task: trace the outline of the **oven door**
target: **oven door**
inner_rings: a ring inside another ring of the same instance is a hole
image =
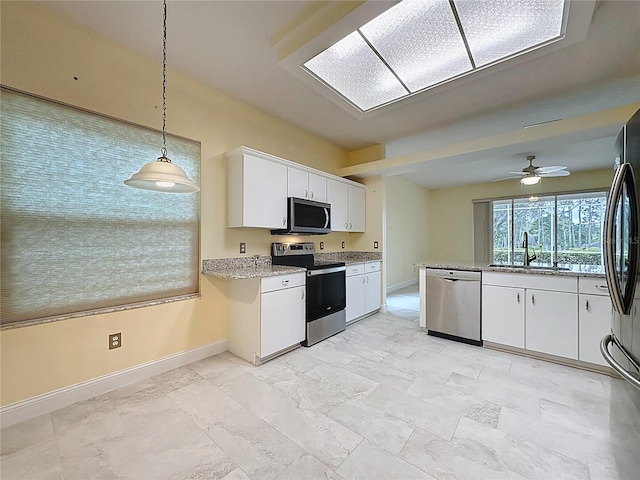
[[[346,273],[346,267],[340,266],[338,267],[331,267],[318,270],[310,270],[307,272],[306,291],[306,321],[310,322],[346,308],[346,287],[345,283]]]

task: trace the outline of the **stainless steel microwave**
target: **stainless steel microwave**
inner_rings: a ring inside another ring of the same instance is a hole
[[[331,232],[331,204],[292,197],[287,199],[288,204],[287,213],[287,228],[283,229],[273,230],[270,232],[275,235],[292,235],[327,234]]]

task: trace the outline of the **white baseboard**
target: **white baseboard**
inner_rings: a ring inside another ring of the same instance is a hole
[[[387,294],[388,294],[401,289],[418,283],[418,278],[416,278],[390,286],[387,287]]]
[[[4,428],[41,415],[46,414],[67,406],[142,380],[211,356],[227,351],[227,340],[222,340],[188,351],[178,353],[89,380],[43,394],[21,401],[0,408],[0,426]]]

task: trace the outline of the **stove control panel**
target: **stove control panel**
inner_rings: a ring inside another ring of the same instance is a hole
[[[301,254],[311,254],[315,253],[315,244],[312,242],[303,242],[299,243],[272,243],[272,256],[300,255]]]

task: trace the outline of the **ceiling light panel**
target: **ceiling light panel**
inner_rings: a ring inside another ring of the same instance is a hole
[[[421,90],[457,76],[468,71],[472,68],[464,43],[448,0],[431,0],[427,1],[403,1],[369,22],[360,29],[362,33],[412,93]]]
[[[382,61],[368,45],[357,30],[305,63],[304,67],[309,71],[359,108],[364,111],[405,96],[409,93]]]
[[[477,66],[480,67],[524,51],[562,36],[564,0],[454,0],[455,5],[472,55]]]

